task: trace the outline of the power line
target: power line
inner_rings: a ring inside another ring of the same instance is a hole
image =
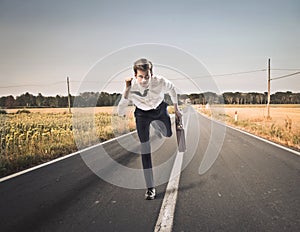
[[[205,78],[214,77],[235,76],[234,75],[246,74],[260,72],[268,70],[266,69],[259,69],[257,70],[252,70],[248,71],[236,72],[221,74],[210,75],[204,76],[192,77],[191,79]],[[61,84],[65,84],[65,81],[60,81],[56,82],[47,84],[26,84],[14,85],[4,86],[0,86],[0,89],[14,88],[25,87],[38,87],[51,86]],[[270,80],[274,80],[289,77],[295,75],[300,74],[300,71],[295,73],[273,78]],[[78,81],[74,80],[70,82],[73,83],[82,83],[80,82],[89,83],[98,83],[102,81]],[[123,82],[123,80],[114,80],[110,82],[118,83]],[[298,69],[270,69],[273,70],[300,70]],[[169,79],[172,80],[183,80],[186,78],[175,78],[173,79]]]
[[[230,76],[235,75],[245,74],[258,72],[265,71],[267,70],[265,69],[260,69],[258,70],[254,70],[248,71],[238,72],[230,73],[222,74],[210,75],[204,76],[192,77],[191,79],[205,78],[214,77]],[[169,79],[172,80],[183,80],[186,78],[175,78],[173,79]]]
[[[288,71],[296,71],[300,70],[300,68],[298,69],[287,69],[275,68],[277,69],[272,69],[270,70],[275,70]]]
[[[266,71],[266,69],[261,69],[259,70],[255,70],[247,71],[239,72],[231,73],[223,74],[211,75],[208,77],[215,77],[228,76],[235,75],[244,74],[253,73],[257,72]],[[202,78],[200,77],[195,77],[198,78]]]
[[[56,82],[48,84],[28,84],[16,85],[4,86],[0,86],[0,88],[11,88],[26,87],[40,87],[47,86],[51,86],[63,83],[65,82],[61,81],[60,82]]]
[[[300,74],[300,70],[299,72],[294,73],[282,76],[273,78],[271,78],[271,80],[275,80],[284,78],[299,74]]]

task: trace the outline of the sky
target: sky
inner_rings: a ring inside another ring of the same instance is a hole
[[[296,0],[276,1],[255,0],[241,1],[191,0],[179,1],[123,1],[33,0],[0,0],[0,96],[19,95],[28,92],[36,95],[41,92],[44,96],[67,95],[66,77],[70,78],[71,95],[77,95],[87,75],[100,61],[122,49],[143,44],[162,44],[188,53],[199,61],[201,68],[205,68],[220,92],[267,92],[267,73],[268,59],[271,58],[271,79],[300,71],[300,1]],[[124,78],[132,74],[131,66],[135,60],[129,56],[123,60],[127,70],[120,70],[112,58],[107,66],[113,73],[119,73],[116,77],[120,80],[109,83],[110,91],[122,91]],[[282,91],[300,92],[300,74],[271,81],[271,93]],[[167,78],[172,79],[174,71],[164,72],[158,65],[164,65],[164,59],[151,60]],[[155,50],[138,54],[144,57],[155,57]],[[90,91],[101,91],[103,86],[96,84],[91,86]],[[204,92],[210,89],[203,85],[200,90]]]

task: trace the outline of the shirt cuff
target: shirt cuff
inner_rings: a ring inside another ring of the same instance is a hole
[[[126,114],[126,108],[128,105],[130,100],[124,98],[123,94],[117,108],[117,112],[119,116],[125,116]]]
[[[169,94],[171,99],[173,103],[174,104],[178,104],[177,92],[176,94],[175,90],[172,90]]]

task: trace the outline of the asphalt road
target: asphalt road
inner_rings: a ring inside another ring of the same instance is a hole
[[[200,126],[200,142],[194,144],[196,152],[194,156],[185,156],[183,162],[185,168],[181,174],[174,216],[173,231],[299,231],[300,227],[300,156],[229,128],[226,129],[226,134],[221,147],[220,153],[212,167],[204,175],[199,175],[199,166],[211,140],[211,121],[199,115],[192,122],[197,120]],[[0,224],[1,231],[154,231],[165,193],[167,184],[162,184],[157,187],[158,196],[154,201],[144,201],[144,189],[129,189],[111,184],[101,179],[89,169],[79,154],[71,157],[0,183]],[[140,156],[121,147],[117,141],[104,144],[105,150],[109,150],[114,160],[125,166],[136,169],[141,167]],[[176,150],[175,136],[166,140],[161,148],[153,153],[153,161],[155,165],[174,160],[172,155]],[[101,156],[98,146],[81,155],[94,157]],[[114,166],[105,168],[106,175],[116,175],[117,171]],[[172,165],[165,166],[165,172],[170,174]],[[190,123],[189,131],[198,129]],[[194,138],[187,138],[189,142]]]

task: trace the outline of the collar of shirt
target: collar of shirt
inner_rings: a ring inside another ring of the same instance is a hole
[[[147,87],[144,87],[139,84],[136,78],[133,79],[133,83],[131,89],[131,90],[136,91],[138,90],[141,94],[142,93],[147,89],[149,89],[151,84],[151,80],[149,80],[149,83]]]
[[[139,84],[136,79],[134,79],[130,92],[130,99],[133,103],[137,107],[143,110],[149,110],[154,109],[162,102],[164,98],[164,94],[162,82],[157,77],[153,76],[151,79],[149,84],[147,88],[145,88],[140,85]]]

